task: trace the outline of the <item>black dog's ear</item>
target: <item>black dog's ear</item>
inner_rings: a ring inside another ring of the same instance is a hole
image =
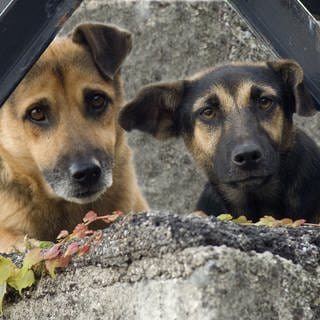
[[[130,131],[133,129],[137,129],[151,134],[159,139],[165,139],[179,135],[178,125],[176,119],[176,112],[182,100],[184,89],[184,81],[177,81],[175,82],[152,84],[141,89],[141,90],[134,99],[124,106],[119,115],[119,123],[125,130]]]
[[[275,71],[280,74],[283,82],[291,88],[294,98],[295,102],[295,106],[294,110],[298,115],[305,116],[311,116],[315,114],[317,110],[315,103],[311,95],[307,91],[305,87],[304,80],[304,75],[302,67],[295,61],[293,60],[279,59],[281,60],[270,61],[266,64]]]
[[[123,61],[130,52],[132,48],[132,36],[128,31],[120,29],[117,27],[110,25],[96,24],[89,23],[85,24],[82,24],[75,28],[71,36],[74,42],[88,47],[92,55],[94,61],[102,74],[112,79],[119,69]]]

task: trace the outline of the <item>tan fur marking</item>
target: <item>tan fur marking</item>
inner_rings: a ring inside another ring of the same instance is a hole
[[[220,63],[222,64],[219,64],[214,67],[209,68],[205,70],[198,72],[188,78],[188,80],[192,81],[196,81],[202,78],[211,72],[219,69],[220,68],[225,66],[225,63]],[[252,66],[252,62],[248,62],[236,61],[234,62],[229,62],[228,65],[231,66],[239,67],[248,66]],[[260,67],[264,67],[267,68],[267,66],[265,62],[255,62],[255,65]]]
[[[220,102],[221,108],[226,111],[230,111],[231,110],[233,105],[234,105],[234,100],[232,96],[228,93],[228,90],[221,85],[214,85],[204,96],[196,100],[195,105],[194,103],[193,110],[194,112],[203,107],[206,101],[211,97],[217,96]]]
[[[251,89],[254,84],[253,82],[249,81],[243,81],[239,86],[237,89],[236,94],[236,102],[237,108],[241,109],[249,105],[251,98]]]
[[[282,110],[279,108],[277,108],[274,113],[272,119],[269,119],[265,121],[260,122],[261,125],[268,134],[272,140],[276,143],[280,145],[281,144],[283,128],[283,118],[284,116]]]
[[[272,87],[264,85],[250,81],[243,81],[239,86],[237,89],[236,96],[236,104],[239,109],[246,107],[250,104],[252,87],[258,87],[262,92],[262,94],[267,95],[275,96],[278,94],[277,93]]]
[[[213,154],[214,154],[218,144],[221,134],[221,129],[219,128],[213,131],[199,121],[196,123],[194,131],[194,137],[190,144],[186,142],[187,147],[201,167],[203,168],[207,167],[207,162],[211,160]]]

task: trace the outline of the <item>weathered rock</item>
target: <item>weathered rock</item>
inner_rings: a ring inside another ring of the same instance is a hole
[[[235,225],[234,223],[217,221],[213,218],[200,218],[156,212],[146,214],[130,215],[126,216],[106,230],[103,242],[86,257],[79,258],[55,280],[43,277],[35,289],[26,292],[19,301],[8,303],[5,307],[4,319],[168,319],[267,319],[320,319],[320,270],[318,266],[320,255],[320,236],[317,228],[275,228]]]

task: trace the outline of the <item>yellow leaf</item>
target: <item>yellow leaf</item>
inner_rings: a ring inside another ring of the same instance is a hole
[[[276,219],[271,216],[265,216],[261,218],[260,219],[257,223],[254,223],[257,225],[270,226],[270,227],[275,225],[276,223]]]
[[[22,269],[23,269],[26,271],[30,269],[31,269],[31,267],[37,264],[43,260],[44,259],[40,248],[33,248],[26,254],[23,261],[23,265]]]
[[[22,289],[29,287],[33,285],[35,281],[34,272],[31,270],[26,270],[22,268],[23,269],[18,269],[18,271],[12,276],[8,279],[8,284],[15,289],[21,294]]]
[[[6,294],[6,290],[7,282],[5,281],[1,284],[0,285],[0,316],[2,315],[3,311],[2,309],[4,296]]]
[[[9,259],[2,256],[0,256],[0,283],[3,283],[13,274],[16,267],[13,262]]]
[[[239,217],[232,220],[232,222],[239,224],[252,224],[252,220],[247,220],[247,218],[246,217],[242,215],[243,216],[239,216]]]
[[[231,221],[233,219],[232,215],[228,214],[219,214],[221,215],[217,216],[217,220],[218,219],[222,221]]]
[[[293,224],[293,220],[289,218],[285,218],[280,220],[281,224],[285,226],[286,225],[292,225]]]

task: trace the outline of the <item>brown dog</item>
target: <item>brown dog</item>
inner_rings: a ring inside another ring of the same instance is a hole
[[[89,209],[101,214],[110,213],[116,209],[125,212],[146,210],[147,205],[140,192],[136,180],[130,152],[124,132],[117,123],[118,114],[123,103],[123,95],[119,67],[131,49],[132,42],[130,33],[112,26],[95,24],[84,24],[77,27],[70,36],[55,40],[40,58],[0,110],[0,155],[1,159],[0,190],[0,251],[7,251],[14,247],[20,247],[26,234],[30,237],[43,240],[53,240],[62,229],[72,229]]]
[[[138,129],[149,133],[160,139],[172,137],[182,137],[190,153],[200,168],[206,173],[208,181],[195,208],[211,215],[218,215],[222,213],[230,213],[234,216],[245,215],[250,219],[257,220],[266,214],[279,218],[306,219],[311,222],[320,222],[320,199],[318,193],[320,186],[320,150],[313,140],[293,124],[293,113],[305,116],[313,115],[316,111],[316,106],[305,88],[303,70],[297,63],[291,60],[278,60],[261,63],[242,63],[221,65],[189,79],[167,83],[156,83],[142,88],[135,98],[122,109],[119,118],[120,124],[127,130]]]

